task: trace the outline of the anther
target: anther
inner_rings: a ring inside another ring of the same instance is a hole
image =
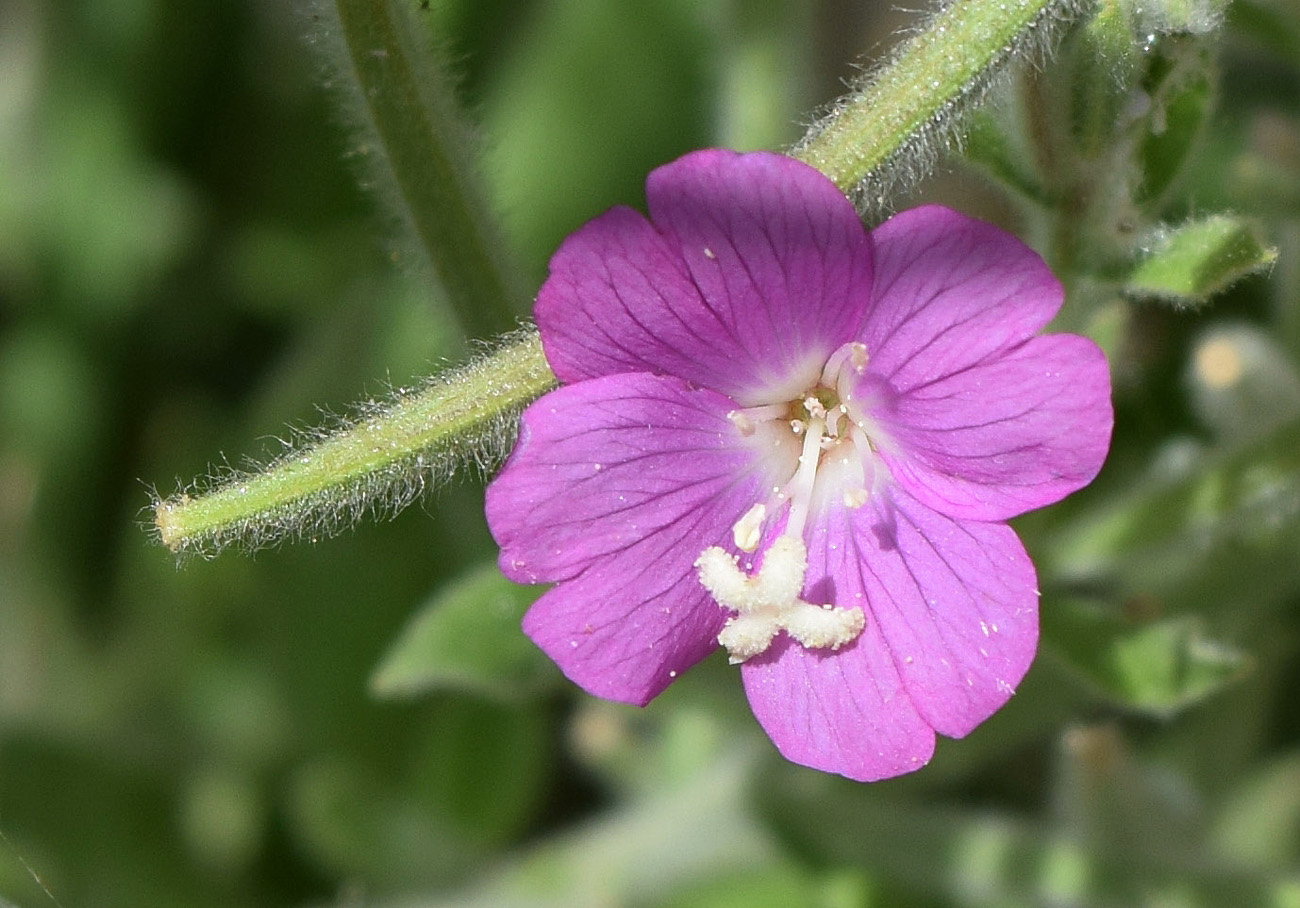
[[[755,432],[756,426],[753,420],[746,414],[738,410],[733,410],[727,413],[727,417],[736,427],[742,436],[750,436]]]
[[[850,509],[857,509],[863,506],[868,500],[869,494],[866,488],[850,488],[843,491],[843,504]]]
[[[837,388],[839,384],[837,380],[842,368],[847,361],[850,367],[855,373],[860,375],[864,373],[869,359],[865,344],[858,342],[851,342],[841,346],[830,356],[825,365],[821,377],[821,384],[826,387]]]
[[[855,342],[850,345],[849,361],[851,366],[856,373],[860,375],[864,373],[869,361],[869,358],[865,344],[859,342]]]
[[[762,524],[766,516],[766,508],[764,504],[759,503],[752,506],[736,523],[733,527],[733,540],[737,548],[745,552],[753,552],[757,547],[761,538],[761,532]]]

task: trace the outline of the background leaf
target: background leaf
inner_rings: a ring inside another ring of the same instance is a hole
[[[1152,296],[1184,304],[1201,303],[1243,276],[1270,267],[1276,259],[1278,252],[1262,243],[1254,230],[1245,222],[1229,216],[1215,216],[1158,232],[1150,242],[1149,249],[1127,279],[1126,288],[1131,294]]]
[[[379,697],[411,696],[438,690],[460,690],[501,699],[517,699],[555,688],[559,674],[550,661],[518,630],[524,610],[541,594],[538,588],[517,585],[505,579],[494,564],[487,564],[456,581],[448,589],[440,591],[417,612],[380,663],[371,679],[371,689]]]

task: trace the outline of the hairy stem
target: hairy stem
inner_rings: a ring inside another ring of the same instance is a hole
[[[459,322],[470,336],[484,338],[509,330],[517,323],[526,294],[517,283],[487,209],[486,194],[479,186],[470,151],[469,130],[459,114],[448,77],[439,65],[423,26],[411,20],[414,4],[395,0],[336,0],[337,21],[347,65],[337,69],[354,77],[357,96],[382,152],[372,158],[376,167],[387,170],[395,189],[393,203],[417,236]]]
[[[496,352],[437,379],[423,390],[400,398],[379,412],[367,415],[311,446],[285,454],[261,473],[236,477],[201,496],[181,495],[154,503],[154,522],[159,540],[174,552],[212,553],[232,543],[254,548],[290,535],[327,534],[368,512],[396,512],[427,486],[453,473],[468,460],[485,469],[495,466],[490,454],[507,448],[519,408],[554,385],[555,379],[547,366],[536,331],[520,332]]]
[[[834,106],[795,148],[793,154],[822,171],[846,193],[854,192],[869,209],[885,205],[885,194],[897,184],[920,176],[931,166],[944,145],[958,134],[960,114],[983,96],[996,72],[1010,59],[1043,48],[1088,5],[1087,0],[957,0],[936,13],[921,31],[902,44],[889,64],[868,75],[861,87]]]

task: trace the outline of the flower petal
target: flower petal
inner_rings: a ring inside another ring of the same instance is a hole
[[[940,206],[924,206],[897,214],[872,232],[876,263],[874,301],[859,338],[866,344],[872,372],[886,378],[898,394],[945,377],[1019,345],[1042,329],[1058,311],[1064,295],[1060,284],[1035,253],[1009,233]]]
[[[562,382],[634,370],[670,374],[729,395],[742,404],[770,403],[793,397],[813,384],[828,355],[855,335],[871,295],[871,245],[851,204],[826,178],[811,167],[780,155],[707,150],[690,154],[654,171],[647,180],[647,198],[654,226],[629,209],[615,209],[594,220],[567,239],[550,263],[550,275],[539,292],[535,312],[549,361]]]
[[[921,501],[947,516],[980,520],[1002,520],[1054,502],[1089,483],[1098,473],[1108,450],[1113,420],[1108,369],[1103,352],[1087,338],[1065,334],[1036,337],[1006,353],[912,388],[875,417],[893,444],[880,453],[893,477]]]
[[[524,620],[525,630],[574,681],[597,695],[637,703],[646,702],[670,681],[669,671],[680,671],[713,649],[726,613],[710,600],[695,576],[693,562],[706,547],[729,541],[731,527],[771,482],[763,455],[726,417],[732,401],[712,391],[693,389],[677,378],[634,373],[584,381],[558,389],[531,405],[522,416],[520,439],[508,463],[487,491],[487,521],[501,548],[500,567],[507,576],[519,582],[564,582],[537,602]]]
[[[782,636],[767,653],[743,665],[746,690],[756,715],[783,755],[794,761],[861,780],[877,779],[917,769],[931,757],[934,732],[961,738],[1006,702],[1030,665],[1037,644],[1037,595],[1034,569],[1014,532],[1004,524],[960,521],[939,515],[896,488],[856,511],[830,506],[809,522],[809,564],[804,596],[810,601],[865,609],[866,628],[853,644],[833,652],[803,649]]]
[[[836,598],[863,593],[869,605],[868,622],[878,624],[915,707],[936,732],[961,738],[1006,702],[1034,659],[1038,634],[1036,572],[1016,533],[1005,524],[952,519],[932,510],[896,486],[859,511],[839,511],[848,527],[828,521],[823,550],[828,563],[837,556],[833,546],[849,545],[857,558],[846,558],[837,579],[847,586]]]
[[[659,535],[660,547],[644,546],[619,554],[545,593],[524,615],[523,630],[573,681],[591,694],[612,700],[644,706],[684,671],[714,650],[727,615],[704,591],[690,563],[680,564],[681,547]]]
[[[936,734],[918,713],[908,696],[879,629],[870,620],[857,641],[836,652],[805,649],[782,634],[767,652],[742,664],[742,678],[754,715],[785,759],[820,770],[834,772],[858,781],[875,781],[919,769],[931,759]]]

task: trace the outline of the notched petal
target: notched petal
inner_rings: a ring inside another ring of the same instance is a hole
[[[575,232],[552,258],[549,277],[539,292],[535,313],[549,362],[563,382],[629,371],[672,374],[731,396],[743,405],[773,401],[798,392],[813,383],[827,356],[855,335],[871,297],[871,243],[851,204],[824,176],[806,165],[781,155],[708,150],[690,154],[651,173],[646,184],[653,225],[630,209],[614,209]]]

